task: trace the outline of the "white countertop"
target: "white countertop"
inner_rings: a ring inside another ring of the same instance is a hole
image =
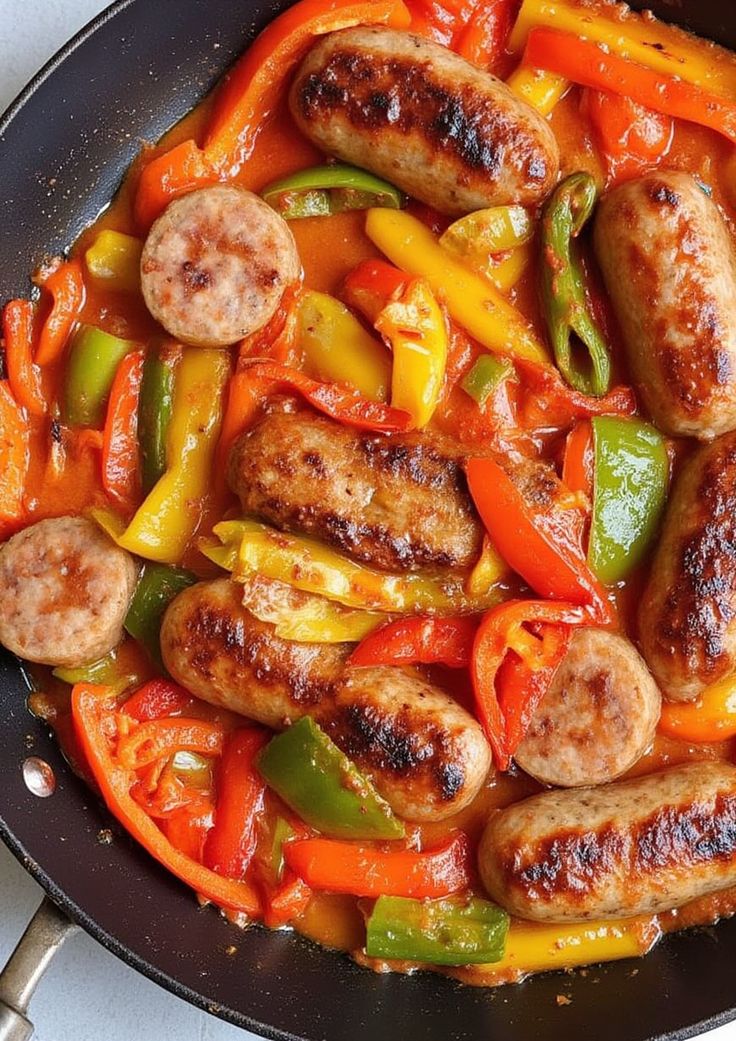
[[[217,1020],[182,1002],[124,965],[87,936],[78,934],[69,941],[54,961],[31,1006],[31,1018],[36,1024],[38,1041],[200,1041],[254,1041],[254,1036]],[[0,0],[0,113],[37,70],[75,32],[107,5],[105,0]],[[0,843],[0,965],[4,963],[40,900],[41,891]],[[708,1034],[709,1041],[736,1041],[736,1023]]]

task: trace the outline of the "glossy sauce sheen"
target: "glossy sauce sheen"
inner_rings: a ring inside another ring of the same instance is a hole
[[[378,254],[363,232],[364,215],[350,212],[325,219],[308,219],[291,223],[309,288],[335,293],[344,277],[362,260]],[[103,504],[106,500],[98,481],[98,452],[81,438],[67,438],[62,448],[72,465],[60,470],[60,476],[51,482],[46,471],[47,443],[39,430],[34,434],[32,471],[30,477],[31,523],[44,517],[79,512],[91,504]],[[253,155],[238,178],[239,183],[255,192],[274,179],[323,160],[319,152],[296,130],[285,101],[274,119],[261,133]],[[689,171],[713,188],[713,198],[722,209],[732,233],[734,213],[727,185],[734,178],[727,165],[732,146],[716,135],[692,125],[678,124],[666,167]],[[416,826],[427,845],[439,839],[455,826],[465,829],[473,841],[477,840],[491,810],[517,801],[540,790],[540,785],[521,773],[497,776],[492,773],[474,802],[455,817],[437,824]],[[356,899],[319,893],[297,925],[298,930],[327,945],[350,950],[360,947],[363,940],[362,918]],[[140,299],[133,296],[101,292],[89,281],[83,320],[116,334],[144,341],[157,330]],[[562,175],[581,169],[601,172],[586,120],[579,112],[579,93],[574,89],[556,108],[550,120],[560,147]],[[734,759],[734,742],[698,747],[657,736],[652,750],[632,770],[634,777],[669,765],[701,759]],[[726,890],[659,917],[663,930],[709,922],[736,911],[736,890]],[[83,234],[74,251],[81,255],[103,227],[137,234],[131,214],[132,191],[138,178],[135,166],[120,194],[98,223]],[[533,264],[510,296],[538,330],[542,329],[537,301],[536,274]],[[482,985],[508,981],[518,977],[514,970],[473,967],[449,971],[465,982]],[[199,134],[210,105],[207,101],[164,139],[163,148]],[[634,615],[642,581],[635,576],[619,594],[619,604],[629,634],[636,635]],[[60,701],[45,676],[44,685],[53,693],[44,701],[44,713],[57,712],[57,729],[73,758],[73,743]],[[471,704],[465,680],[438,668],[431,677],[466,704]],[[214,492],[201,524],[205,527],[236,502],[232,497],[216,499]],[[204,578],[215,571],[193,548],[185,561]],[[626,365],[620,354],[614,359],[618,377],[627,379]],[[642,932],[642,951],[651,936]]]

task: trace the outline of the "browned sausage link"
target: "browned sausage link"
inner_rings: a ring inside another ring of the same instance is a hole
[[[344,668],[350,646],[295,643],[275,637],[273,625],[260,622],[242,606],[240,588],[227,579],[193,586],[178,596],[166,613],[160,637],[164,661],[173,678],[203,700],[225,707],[278,730],[304,715],[311,715],[355,762],[372,776],[378,789],[401,816],[413,820],[440,820],[457,812],[473,800],[490,767],[490,751],[478,723],[450,697],[416,676],[391,668],[351,670]]]
[[[676,908],[698,897],[736,884],[736,766],[712,761],[692,763],[649,776],[595,788],[544,792],[495,814],[488,823],[479,848],[479,866],[483,882],[491,896],[515,916],[538,921],[579,921],[602,918],[622,918]]]
[[[708,440],[736,427],[736,264],[730,236],[717,207],[689,174],[665,171],[627,182],[610,193],[600,203],[595,224],[595,244],[605,281],[623,331],[632,372],[656,424],[665,432]]]
[[[688,461],[679,476],[669,502],[666,519],[639,609],[640,640],[644,656],[667,699],[679,701],[693,700],[709,685],[736,669],[736,431],[700,448]]]
[[[355,28],[332,33],[315,44],[296,75],[290,98],[292,111],[301,130],[324,151],[383,176],[414,197],[448,214],[458,214],[493,205],[513,203],[532,205],[540,202],[553,187],[559,169],[559,150],[549,125],[529,106],[514,96],[505,84],[445,48],[410,33],[381,28]]]
[[[308,533],[368,564],[393,571],[471,566],[481,551],[482,529],[470,497],[457,448],[432,434],[387,437],[354,430],[308,411],[295,413],[273,412],[236,442],[229,462],[229,480],[246,513],[255,514],[285,530]]]

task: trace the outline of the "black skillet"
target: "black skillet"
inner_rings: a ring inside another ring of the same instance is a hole
[[[169,875],[115,825],[99,802],[67,768],[49,734],[25,710],[26,685],[16,661],[0,655],[0,836],[60,908],[124,961],[192,1003],[266,1037],[310,1041],[537,1041],[629,1041],[687,1037],[736,1017],[736,921],[667,938],[648,958],[593,968],[587,976],[551,974],[496,991],[467,988],[431,974],[378,976],[298,937],[254,928],[240,933],[210,909],[198,910],[191,892]],[[0,299],[28,292],[27,272],[44,254],[65,249],[108,202],[143,139],[153,141],[197,103],[253,36],[288,0],[120,0],[68,45],[27,88],[0,123],[0,206],[3,240]],[[721,0],[649,0],[660,15],[736,48],[736,7]],[[49,763],[58,781],[54,796],[42,800],[31,794],[23,779],[22,764],[32,754]],[[113,843],[100,843],[97,833],[112,827]],[[570,1003],[558,1008],[556,996],[568,996]]]

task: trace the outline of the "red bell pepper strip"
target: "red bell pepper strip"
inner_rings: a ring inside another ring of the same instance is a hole
[[[565,488],[544,464],[512,465],[508,470],[491,458],[474,458],[467,461],[466,470],[471,494],[492,541],[502,558],[539,594],[548,598],[586,605],[591,608],[591,618],[605,624],[611,622],[611,609],[601,585],[590,569],[582,551],[582,528],[580,512],[564,500]],[[526,485],[534,494],[524,494]],[[530,467],[539,467],[539,473],[534,472]]]
[[[573,428],[567,438],[563,465],[562,480],[566,487],[572,492],[579,492],[590,498],[593,491],[593,480],[594,452],[592,426],[588,420],[581,420]]]
[[[214,809],[211,798],[199,795],[193,798],[167,815],[161,822],[161,829],[173,846],[182,853],[196,861],[201,863],[204,846],[208,835],[213,827]]]
[[[73,327],[84,305],[85,297],[85,290],[81,264],[76,260],[57,263],[55,267],[41,269],[33,280],[51,294],[53,301],[51,309],[41,329],[35,357],[36,364],[42,367],[52,363],[59,357],[69,339]]]
[[[736,143],[736,104],[723,96],[712,93],[681,79],[665,76],[604,49],[596,43],[558,30],[538,27],[530,31],[523,60],[525,65],[555,73],[580,85],[622,95],[641,105],[663,114],[693,122],[712,129]]]
[[[141,495],[141,479],[138,434],[138,410],[145,355],[141,349],[125,356],[118,367],[110,392],[103,437],[102,462],[102,480],[106,494],[125,510],[133,510],[138,503]]]
[[[360,263],[346,278],[343,284],[342,296],[346,303],[358,311],[373,325],[388,302],[398,298],[411,280],[410,276],[382,259],[369,259]]]
[[[255,817],[262,811],[265,788],[265,784],[255,766],[254,760],[270,736],[264,729],[249,727],[235,730],[227,738],[217,773],[217,797],[214,826],[207,839],[203,854],[203,863],[213,871],[228,878],[243,879],[250,864],[256,846]]]
[[[293,921],[304,913],[312,897],[312,890],[301,878],[292,876],[278,884],[274,889],[265,891],[263,895],[263,916],[264,924],[270,928],[279,928]]]
[[[255,360],[244,364],[243,368],[252,378],[270,380],[277,384],[282,384],[300,395],[317,410],[346,425],[360,429],[390,433],[410,430],[412,421],[408,412],[363,397],[349,387],[334,383],[321,383],[292,368],[272,362]]]
[[[155,157],[141,171],[135,198],[134,213],[136,224],[145,232],[173,199],[196,189],[215,183],[220,179],[208,162],[206,157],[193,140],[187,140],[170,150]]]
[[[484,0],[475,11],[456,41],[455,48],[460,55],[482,68],[487,69],[497,64],[504,55],[505,48],[513,23],[518,5],[517,0]]]
[[[524,735],[533,715],[569,645],[570,627],[591,622],[584,609],[573,604],[517,600],[504,603],[486,613],[477,633],[472,654],[471,673],[478,714],[492,748],[495,764],[499,770],[507,770],[513,755]],[[535,634],[524,626],[539,623]]]
[[[186,750],[213,757],[221,755],[224,743],[224,732],[219,724],[198,719],[181,717],[167,717],[143,723],[119,741],[117,757],[121,765],[132,771],[141,769],[160,759],[172,755],[179,750]]]
[[[425,899],[438,898],[466,889],[472,877],[470,850],[467,838],[463,833],[456,833],[439,846],[427,851],[417,852],[411,850],[383,851],[371,846],[323,838],[299,840],[286,843],[284,851],[287,865],[314,890],[345,893],[368,898],[390,895]]]
[[[384,625],[370,633],[360,644],[349,658],[348,664],[358,667],[379,665],[443,664],[451,668],[463,668],[469,665],[473,643],[477,629],[477,620],[470,617],[445,618],[441,617],[407,617]]]
[[[425,36],[446,47],[453,47],[457,35],[468,22],[478,5],[478,0],[410,0],[408,6],[411,13],[411,23],[410,28],[412,32]]]
[[[22,300],[11,300],[5,307],[3,313],[3,331],[7,372],[11,391],[17,402],[33,415],[41,416],[46,413],[47,407],[42,386],[40,368],[33,362],[34,320],[34,309],[30,301]]]
[[[192,696],[176,683],[160,678],[149,681],[136,691],[123,705],[120,711],[139,722],[144,722],[159,719],[184,710],[191,704]]]
[[[515,358],[515,366],[522,379],[521,398],[518,410],[518,423],[525,429],[544,427],[562,427],[572,424],[576,419],[604,415],[633,415],[636,410],[636,400],[633,390],[627,386],[614,387],[607,395],[598,398],[586,395],[565,385],[557,371],[548,366],[542,366],[524,359]]]
[[[4,525],[15,525],[24,518],[24,489],[30,461],[30,430],[27,415],[14,398],[8,381],[2,380],[0,384],[0,538]]]
[[[160,863],[197,892],[221,907],[243,912],[255,918],[260,914],[260,901],[257,891],[246,882],[227,879],[208,869],[176,848],[132,797],[130,792],[135,776],[118,761],[111,748],[110,724],[115,712],[114,701],[110,699],[107,688],[86,684],[77,684],[72,691],[72,710],[75,729],[91,771],[109,810],[135,839]]]
[[[606,164],[609,184],[632,178],[658,165],[668,153],[673,139],[674,125],[672,118],[639,104],[628,97],[604,91],[586,90],[584,101],[584,107],[591,121],[596,140]]]

